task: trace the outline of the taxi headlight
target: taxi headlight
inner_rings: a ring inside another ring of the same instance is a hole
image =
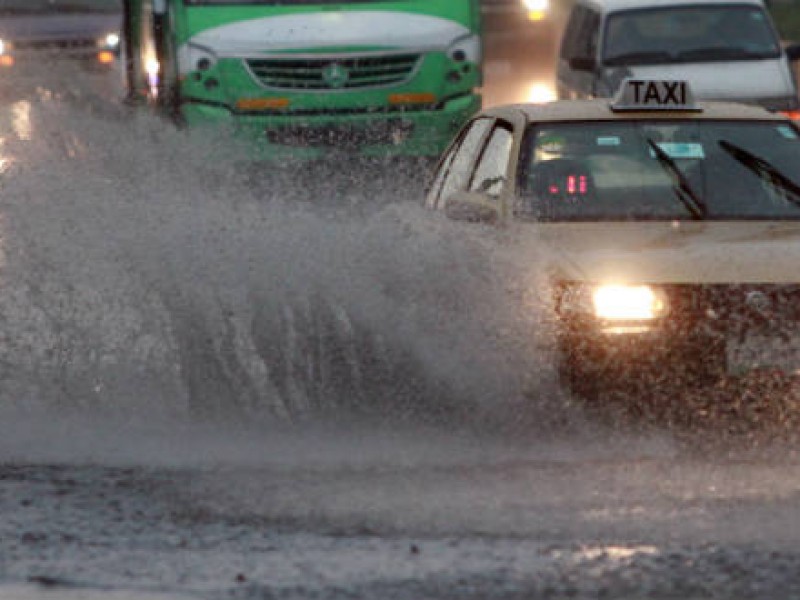
[[[458,62],[465,62],[480,63],[482,59],[482,44],[480,36],[476,35],[469,35],[455,40],[448,49],[447,53],[450,58]]]
[[[601,319],[634,321],[635,320],[652,320],[662,317],[667,313],[668,305],[666,297],[661,291],[646,285],[601,285],[593,290],[592,297],[595,316]]]

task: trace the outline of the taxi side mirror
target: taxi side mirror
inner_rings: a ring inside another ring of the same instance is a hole
[[[578,71],[594,72],[596,68],[596,63],[593,57],[585,56],[578,56],[570,58],[568,62],[571,69]]]
[[[481,192],[464,191],[455,193],[448,197],[445,202],[444,211],[447,217],[453,220],[471,222],[492,224],[498,222],[500,215],[499,208],[489,195]]]
[[[796,61],[800,60],[800,44],[791,44],[785,48],[786,55],[790,61]]]

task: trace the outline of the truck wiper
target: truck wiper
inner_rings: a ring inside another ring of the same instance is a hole
[[[650,138],[646,138],[647,143],[653,150],[659,162],[662,166],[669,174],[673,181],[673,188],[678,198],[685,206],[695,220],[703,220],[707,215],[708,211],[705,203],[692,188],[687,179],[675,162],[661,147]]]
[[[784,174],[768,161],[726,140],[722,139],[717,142],[722,149],[768,184],[784,192],[788,192],[791,196],[787,195],[785,199],[800,207],[800,186]]]

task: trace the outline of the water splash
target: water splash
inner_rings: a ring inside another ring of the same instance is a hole
[[[40,92],[27,102],[25,136],[13,122],[0,124],[10,165],[1,182],[2,252],[0,387],[6,406],[108,410],[153,415],[296,416],[345,409],[405,412],[460,406],[496,406],[519,398],[546,364],[538,348],[542,323],[535,302],[535,242],[515,239],[518,234],[453,224],[420,208],[419,174],[411,166],[408,179],[393,164],[251,165],[246,170],[234,159],[234,143],[218,132],[175,131],[156,118],[121,107],[100,113],[77,96]]]

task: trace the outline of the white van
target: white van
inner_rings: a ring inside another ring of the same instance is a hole
[[[562,39],[557,74],[557,92],[560,99],[611,97],[625,78],[688,80],[698,99],[738,101],[762,106],[770,110],[784,112],[795,118],[800,118],[797,86],[791,63],[800,59],[800,44],[783,47],[773,23],[761,0],[608,0],[576,0]]]

